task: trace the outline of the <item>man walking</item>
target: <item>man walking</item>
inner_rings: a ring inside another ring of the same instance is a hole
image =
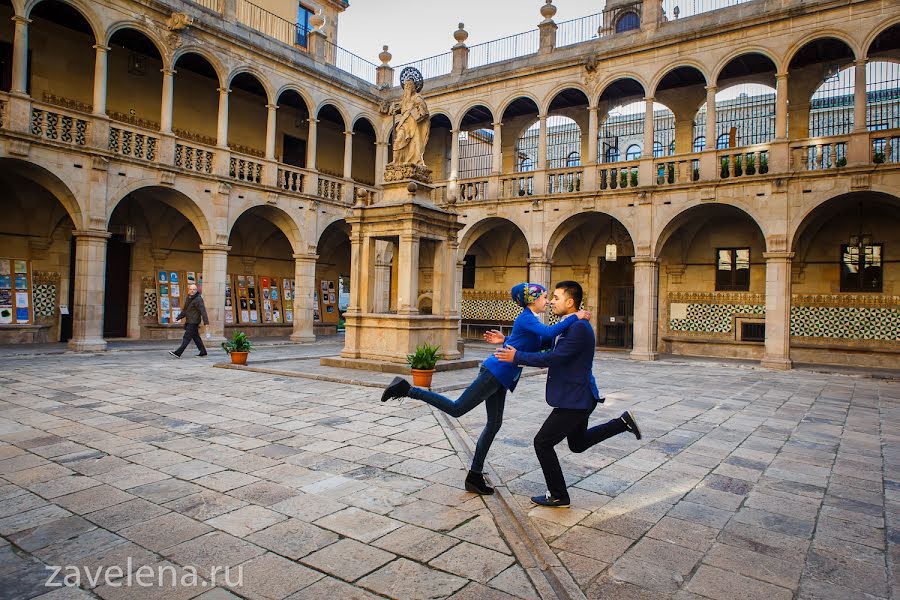
[[[196,284],[190,284],[188,288],[189,296],[182,310],[176,317],[176,321],[185,319],[185,330],[180,347],[174,351],[169,352],[172,356],[179,358],[192,340],[193,340],[199,351],[198,356],[202,357],[208,355],[202,339],[199,333],[199,326],[202,318],[204,325],[208,327],[209,320],[203,299]]]
[[[534,445],[548,488],[546,495],[532,497],[532,503],[550,507],[568,507],[570,503],[565,481],[554,447],[565,438],[572,452],[580,453],[608,438],[629,431],[641,440],[641,432],[630,411],[625,411],[620,417],[588,429],[588,420],[598,402],[602,402],[591,370],[595,347],[594,331],[587,320],[579,320],[557,337],[553,348],[549,353],[519,352],[513,347],[498,348],[494,355],[502,362],[539,367],[549,367],[546,389],[546,401],[553,409],[534,439]],[[577,312],[583,297],[582,287],[576,281],[564,281],[557,284],[553,294],[553,313],[562,318]]]

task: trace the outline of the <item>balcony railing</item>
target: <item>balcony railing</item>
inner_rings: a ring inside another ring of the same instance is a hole
[[[282,190],[299,193],[304,191],[304,187],[306,174],[303,170],[286,165],[281,164],[278,168],[276,186]]]
[[[673,185],[687,183],[699,180],[700,176],[699,168],[700,164],[699,154],[691,154],[656,158],[655,161],[657,174],[656,179],[657,185]]]
[[[116,125],[111,125],[109,131],[109,142],[108,147],[109,151],[120,156],[150,161],[156,161],[159,144],[159,139],[144,132],[129,130]]]
[[[318,178],[317,191],[317,196],[330,200],[339,202],[343,200],[343,188],[344,184],[342,180],[326,176],[320,173]]]
[[[512,198],[534,195],[534,177],[533,173],[521,173],[511,176],[504,176],[500,178],[500,197],[505,198]]]
[[[403,69],[407,67],[413,67],[420,71],[425,79],[429,79],[449,74],[452,70],[453,58],[452,51],[398,66],[395,70],[396,73],[402,73]]]
[[[288,45],[299,45],[305,47],[308,30],[303,26],[280,17],[247,0],[236,0],[236,15],[237,21],[268,36]],[[216,0],[206,0],[211,3]]]
[[[598,170],[599,174],[598,183],[599,190],[611,190],[633,188],[638,186],[639,176],[639,164],[636,160],[631,162],[613,163],[607,163],[599,165]]]
[[[32,102],[30,130],[33,135],[49,140],[79,146],[86,146],[88,139],[89,120],[85,117],[66,111],[60,111],[56,106],[44,105]]]
[[[575,193],[583,191],[583,168],[577,167],[578,168],[570,167],[571,168],[551,170],[547,174],[547,194],[558,194]]]
[[[460,180],[458,184],[459,190],[459,200],[468,202],[486,200],[487,198],[488,180],[484,179],[470,179],[466,180]]]
[[[718,151],[717,156],[719,168],[719,177],[723,179],[767,174],[769,170],[769,145],[760,145],[741,149],[727,149]]]
[[[791,154],[792,170],[797,171],[805,171],[824,170],[836,168],[846,165],[846,157],[848,141],[848,136],[835,136],[826,138],[816,138],[791,144]]]
[[[471,46],[469,50],[468,68],[473,68],[489,64],[513,59],[537,53],[539,46],[539,31],[536,29],[500,39]]]
[[[263,165],[259,160],[254,157],[240,155],[232,152],[229,161],[229,177],[236,180],[250,183],[261,184],[263,175]]]
[[[369,61],[341,47],[326,40],[325,44],[326,62],[334,65],[338,68],[370,83],[374,85],[376,82],[376,74],[377,66]]]
[[[752,0],[663,0],[662,5],[664,13],[664,19],[670,21],[689,17],[704,13],[735,6]]]
[[[896,130],[889,131],[881,131],[870,133],[871,153],[870,159],[873,164],[881,164],[890,163],[895,164],[900,163],[900,130]]]
[[[215,155],[213,151],[201,147],[197,147],[177,142],[175,148],[174,162],[177,167],[205,174],[212,174],[213,170]]]

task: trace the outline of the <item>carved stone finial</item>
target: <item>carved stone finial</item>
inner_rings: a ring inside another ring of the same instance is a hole
[[[458,25],[458,29],[454,32],[453,36],[457,43],[456,46],[463,46],[468,38],[469,34],[464,28],[464,23],[460,22]]]
[[[544,22],[548,22],[551,21],[557,12],[557,7],[552,4],[553,0],[545,0],[545,4],[541,7],[540,12],[541,16],[544,17]]]
[[[392,54],[388,50],[388,45],[384,45],[381,53],[379,53],[378,57],[381,61],[383,66],[388,66],[392,58]]]
[[[323,11],[320,7],[309,19],[309,23],[312,28],[316,30],[320,30],[324,27],[326,19],[323,15]]]
[[[185,13],[173,12],[166,22],[166,28],[170,31],[180,31],[185,29],[193,24],[193,17],[186,14]]]

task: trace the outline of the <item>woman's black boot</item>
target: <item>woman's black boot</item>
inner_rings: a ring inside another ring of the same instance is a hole
[[[465,489],[470,492],[476,493],[482,495],[490,495],[494,494],[494,489],[487,484],[483,473],[473,471],[469,471],[465,481]]]

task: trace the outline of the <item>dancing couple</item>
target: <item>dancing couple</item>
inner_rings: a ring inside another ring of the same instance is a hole
[[[569,497],[554,446],[566,438],[572,452],[582,452],[608,438],[629,431],[639,440],[642,434],[630,411],[625,411],[620,417],[588,429],[588,420],[597,403],[601,401],[591,370],[595,346],[594,332],[589,322],[590,312],[579,309],[583,295],[581,285],[571,280],[557,283],[553,293],[552,311],[561,319],[556,325],[546,326],[537,317],[547,310],[549,302],[546,288],[536,284],[523,283],[512,287],[512,298],[523,310],[515,320],[509,338],[494,329],[483,336],[490,343],[503,345],[484,361],[474,382],[455,401],[425,389],[413,387],[403,378],[396,377],[382,394],[382,402],[395,398],[409,397],[423,401],[454,417],[460,417],[484,401],[488,420],[479,437],[471,466],[465,481],[465,488],[471,492],[487,495],[495,492],[484,478],[483,467],[489,448],[501,426],[507,390],[514,391],[524,365],[548,368],[546,400],[553,409],[534,439],[535,448],[549,491],[544,495],[531,498],[535,504],[552,507],[569,507]]]

